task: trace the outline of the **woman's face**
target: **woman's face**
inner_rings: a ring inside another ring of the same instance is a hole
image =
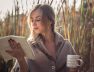
[[[34,32],[38,34],[41,33],[45,32],[46,28],[44,23],[43,25],[42,18],[42,11],[40,9],[36,9],[38,10],[33,11],[31,15],[30,16],[30,21],[31,27]]]

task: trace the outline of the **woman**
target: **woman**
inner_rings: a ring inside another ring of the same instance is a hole
[[[55,32],[54,29],[55,19],[55,15],[53,9],[48,5],[37,5],[32,11],[30,14],[29,21],[29,25],[31,33],[29,39],[28,37],[28,42],[31,46],[32,50],[33,48],[35,58],[34,60],[30,59],[27,59],[27,63],[24,58],[25,55],[21,48],[20,44],[15,42],[15,41],[10,39],[9,42],[10,45],[12,49],[12,51],[7,51],[8,53],[17,58],[18,61],[20,66],[20,72],[29,72],[27,71],[34,72],[67,72],[66,67],[66,58],[68,54],[75,54],[75,52],[72,47],[71,43],[67,40],[64,39],[60,34]]]

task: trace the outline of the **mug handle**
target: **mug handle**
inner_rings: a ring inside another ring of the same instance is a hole
[[[82,66],[84,62],[83,61],[82,59],[78,59],[78,62],[79,60],[80,64],[78,64],[78,66]]]

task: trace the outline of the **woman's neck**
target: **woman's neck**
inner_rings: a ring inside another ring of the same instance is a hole
[[[44,44],[48,51],[51,56],[55,59],[56,59],[56,53],[55,48],[56,50],[55,45],[55,40],[54,33],[53,32],[49,32],[45,34],[44,37]]]
[[[44,42],[53,42],[54,40],[54,33],[51,31],[49,31],[47,32],[43,34],[42,34],[44,38]]]

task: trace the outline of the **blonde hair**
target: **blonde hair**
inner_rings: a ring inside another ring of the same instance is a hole
[[[35,41],[38,36],[39,38],[39,35],[35,33],[32,29],[30,25],[30,16],[32,13],[33,12],[37,10],[38,9],[40,9],[42,12],[43,13],[42,18],[42,22],[45,24],[47,24],[46,27],[48,24],[47,25],[48,21],[51,21],[51,28],[52,32],[54,32],[54,28],[55,20],[55,14],[51,6],[47,5],[42,5],[41,4],[37,5],[29,14],[28,19],[28,25],[31,33],[30,34],[29,38],[27,39]]]

